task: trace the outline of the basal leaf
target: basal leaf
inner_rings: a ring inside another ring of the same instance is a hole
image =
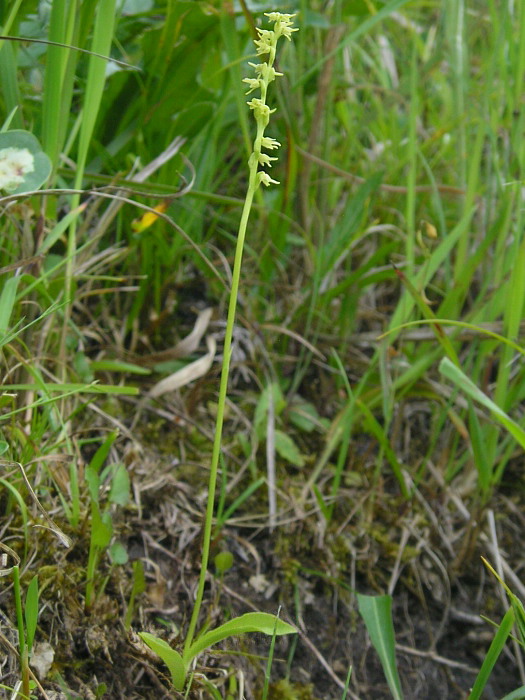
[[[281,620],[274,615],[267,613],[247,613],[237,618],[235,618],[214,629],[207,632],[200,637],[193,643],[184,656],[184,660],[188,665],[193,658],[209,647],[229,637],[252,632],[262,633],[271,636],[275,634],[278,636],[295,633],[296,629],[291,625]]]
[[[275,448],[278,454],[285,460],[298,467],[304,467],[304,459],[292,438],[285,433],[279,430],[275,430],[274,434],[275,440]]]
[[[180,654],[175,650],[165,641],[145,632],[141,632],[139,635],[149,648],[157,654],[161,658],[168,668],[171,675],[174,688],[179,691],[183,691],[186,675],[186,667]]]

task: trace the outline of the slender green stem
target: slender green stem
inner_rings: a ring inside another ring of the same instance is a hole
[[[188,650],[192,643],[195,633],[203,597],[207,570],[209,559],[212,527],[213,523],[214,503],[222,438],[222,432],[227,392],[231,354],[231,350],[238,294],[245,236],[256,186],[257,162],[251,167],[248,190],[240,222],[235,255],[224,344],[223,359],[218,402],[217,415],[208,489],[208,498],[205,518],[201,562],[201,567],[195,603],[185,642],[184,652]]]

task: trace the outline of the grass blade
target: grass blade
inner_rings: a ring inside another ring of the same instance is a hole
[[[12,277],[6,281],[0,296],[0,334],[7,334],[9,328],[9,324],[13,310],[20,277]]]
[[[506,643],[507,639],[511,633],[515,619],[514,611],[511,606],[507,611],[489,648],[475,682],[469,695],[467,700],[477,700],[482,697],[482,693],[498,658]]]
[[[504,426],[523,448],[525,448],[525,430],[514,421],[467,377],[460,368],[456,366],[447,358],[443,358],[439,366],[440,372],[454,383],[465,393],[470,397],[490,410],[496,420]]]
[[[394,631],[391,614],[392,599],[391,595],[372,596],[357,594],[359,611],[364,621],[372,643],[379,656],[387,682],[395,700],[403,700],[403,695],[395,657],[395,642]]]
[[[96,119],[98,114],[105,82],[106,60],[99,57],[109,55],[115,22],[116,12],[116,0],[107,0],[98,6],[95,22],[93,39],[91,49],[95,55],[90,56],[86,89],[84,99],[84,108],[79,140],[79,152],[77,166],[76,188],[81,187],[88,151],[92,137]]]

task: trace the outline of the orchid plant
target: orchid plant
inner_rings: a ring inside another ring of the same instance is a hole
[[[228,637],[249,632],[258,632],[273,636],[295,633],[295,627],[268,613],[248,613],[227,622],[215,629],[207,631],[194,639],[202,603],[210,553],[215,497],[221,451],[222,435],[232,348],[232,342],[245,237],[254,195],[260,185],[280,184],[263,168],[270,167],[277,158],[263,151],[274,151],[281,145],[277,140],[264,135],[273,111],[266,103],[268,87],[280,74],[274,68],[277,43],[282,36],[291,41],[292,33],[298,30],[292,26],[294,15],[271,12],[265,13],[274,29],[257,29],[258,38],[255,42],[257,55],[266,59],[258,64],[250,63],[256,77],[243,79],[249,86],[248,95],[259,90],[260,96],[252,98],[247,104],[253,112],[257,128],[252,151],[248,161],[249,171],[249,184],[240,221],[235,254],[225,336],[215,433],[210,471],[201,560],[201,570],[192,614],[182,655],[162,640],[148,633],[141,633],[140,637],[168,665],[175,690],[184,689],[190,664],[205,649]]]

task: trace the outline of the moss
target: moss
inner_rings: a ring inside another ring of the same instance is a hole
[[[276,683],[270,684],[268,697],[272,698],[272,700],[320,700],[314,693],[313,686],[312,684],[292,683],[284,678]],[[257,697],[260,698],[261,694]]]

